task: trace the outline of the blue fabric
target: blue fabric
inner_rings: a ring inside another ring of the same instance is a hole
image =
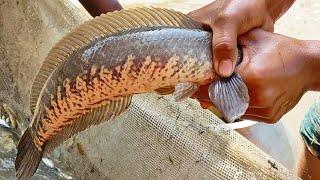
[[[300,129],[300,133],[302,137],[304,142],[308,148],[311,153],[316,156],[320,159],[320,98],[318,98],[314,104],[311,107],[305,116],[301,123]]]

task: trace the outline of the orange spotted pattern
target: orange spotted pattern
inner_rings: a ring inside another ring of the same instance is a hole
[[[90,109],[97,108],[109,102],[108,100],[113,100],[118,97],[135,94],[151,92],[159,88],[171,85],[173,86],[180,82],[193,82],[199,84],[203,84],[213,79],[214,75],[211,66],[210,62],[202,62],[192,58],[187,58],[186,62],[181,64],[180,56],[172,56],[169,60],[165,62],[158,58],[153,59],[149,56],[145,58],[140,68],[133,68],[136,61],[134,56],[130,55],[124,65],[115,67],[114,69],[109,69],[103,66],[102,67],[92,66],[91,72],[85,75],[81,75],[76,78],[75,84],[71,84],[70,80],[66,79],[63,85],[65,92],[63,96],[61,92],[61,86],[59,86],[56,92],[56,98],[51,97],[51,107],[46,107],[39,126],[35,130],[33,135],[35,144],[39,151],[42,151],[43,144],[61,131],[64,126],[73,123],[74,119],[79,117],[90,111]]]

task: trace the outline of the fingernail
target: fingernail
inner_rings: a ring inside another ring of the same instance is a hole
[[[231,60],[224,60],[220,62],[218,67],[219,73],[223,76],[227,77],[231,75],[233,71],[233,64]]]

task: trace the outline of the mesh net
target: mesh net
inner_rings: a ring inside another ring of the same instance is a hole
[[[72,167],[77,173],[78,177],[106,179],[211,179],[296,179],[288,170],[253,145],[236,132],[230,129],[219,119],[209,111],[202,110],[197,102],[191,99],[181,103],[177,103],[169,96],[164,97],[151,94],[134,96],[133,102],[128,111],[114,121],[92,128],[76,137],[71,141],[67,142],[65,148],[60,148],[60,152],[71,153],[70,155],[63,154],[69,165],[78,162],[89,162],[85,166]]]

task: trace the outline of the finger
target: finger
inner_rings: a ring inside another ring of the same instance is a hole
[[[274,32],[274,22],[272,18],[271,17],[267,17],[265,20],[264,24],[263,25],[262,27],[261,25],[261,29],[262,29],[269,32]]]
[[[236,63],[237,58],[237,30],[235,27],[235,25],[230,22],[227,23],[222,21],[218,21],[214,24],[213,29],[213,52],[214,66],[215,70],[218,74],[219,75],[223,77],[229,77],[234,71]]]
[[[281,105],[278,109],[277,107],[277,112],[276,110],[274,114],[273,112],[273,116],[270,119],[271,122],[273,123],[277,122],[287,113],[293,108],[295,107],[295,105],[299,102],[297,101],[290,101],[288,100],[286,101],[282,104]]]
[[[209,100],[208,89],[208,85],[202,85],[204,86],[200,86],[197,92],[192,95],[191,98],[197,99],[200,100],[204,100],[209,101],[210,99]]]
[[[245,115],[252,115],[267,119],[271,117],[272,109],[270,108],[255,108],[249,107],[246,112]]]
[[[210,28],[209,23],[210,25],[209,18],[205,15],[202,13],[206,11],[202,10],[204,9],[202,8],[195,10],[188,13],[187,16],[188,16],[194,20],[200,23],[201,23],[202,27],[207,30],[209,31],[211,30],[211,26]]]
[[[212,103],[211,102],[201,101],[200,100],[200,105],[203,109],[207,109],[212,106]]]
[[[273,33],[266,31],[260,28],[255,28],[249,31],[244,34],[240,35],[238,38],[238,42],[250,45],[254,45],[258,42],[269,40],[272,35],[274,35]]]
[[[282,99],[285,99],[285,96],[280,96],[278,100],[271,106],[265,107],[255,107],[249,106],[245,114],[245,116],[253,116],[262,120],[267,123],[275,123],[279,120],[289,107],[294,106],[291,104],[295,104],[293,102],[287,101],[286,102]]]
[[[269,123],[269,119],[266,119],[266,118],[254,115],[246,115],[246,114],[242,116],[241,119],[245,119],[259,122]]]
[[[187,16],[188,16],[193,19],[201,22],[205,19],[204,16],[201,15],[201,8],[196,10],[195,10],[188,13]]]
[[[282,111],[283,112],[281,108],[274,109],[270,108],[255,109],[249,108],[246,113],[241,118],[257,121],[261,122],[270,123],[272,124],[277,122],[283,115]],[[276,113],[272,112],[275,111],[276,111]]]

